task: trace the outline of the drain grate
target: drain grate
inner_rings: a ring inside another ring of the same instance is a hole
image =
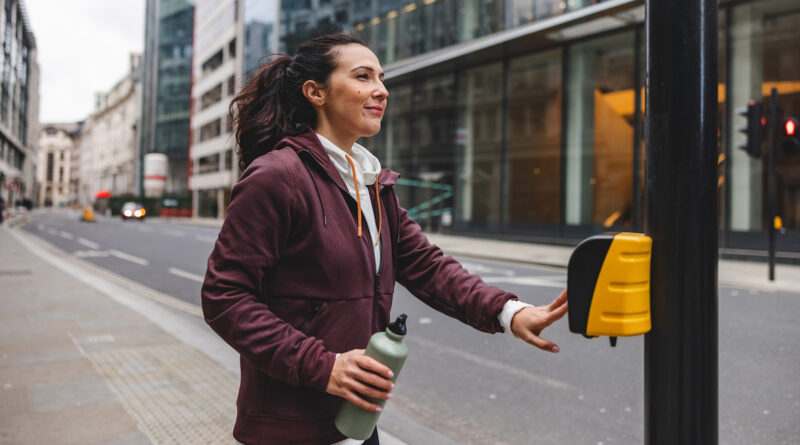
[[[86,352],[87,356],[119,397],[124,407],[138,422],[142,431],[155,444],[218,443],[234,443],[231,435],[236,413],[235,401],[238,387],[238,377],[190,346],[179,344],[114,349],[96,352]]]

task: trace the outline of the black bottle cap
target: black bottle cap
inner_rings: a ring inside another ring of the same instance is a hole
[[[388,326],[388,329],[395,334],[403,336],[407,333],[406,325],[407,315],[405,314],[400,314],[395,321]]]

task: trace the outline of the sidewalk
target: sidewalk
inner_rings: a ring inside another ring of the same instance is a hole
[[[231,439],[238,375],[164,330],[117,299],[113,299],[33,253],[29,247],[45,252],[46,247],[34,245],[4,226],[0,231],[0,333],[0,443],[27,444],[59,443],[66,444],[230,443],[236,443]],[[145,301],[150,307],[157,304]],[[130,297],[120,293],[119,298]]]

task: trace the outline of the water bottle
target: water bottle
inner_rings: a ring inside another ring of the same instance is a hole
[[[394,374],[390,381],[395,382],[408,354],[408,349],[403,340],[406,333],[406,314],[401,314],[385,331],[373,334],[366,349],[365,354],[391,369]],[[340,410],[335,420],[336,427],[344,435],[354,439],[365,440],[371,436],[381,412],[368,411],[357,406],[346,400]],[[386,399],[374,399],[370,397],[362,396],[365,400],[378,405],[383,409]]]

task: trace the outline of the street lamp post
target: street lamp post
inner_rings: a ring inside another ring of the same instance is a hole
[[[716,445],[718,441],[717,230],[717,113],[718,109],[717,60],[717,0],[646,0],[647,69],[646,90],[646,180],[645,230],[652,238],[651,297],[652,329],[645,338],[645,443],[649,445],[684,444]]]

